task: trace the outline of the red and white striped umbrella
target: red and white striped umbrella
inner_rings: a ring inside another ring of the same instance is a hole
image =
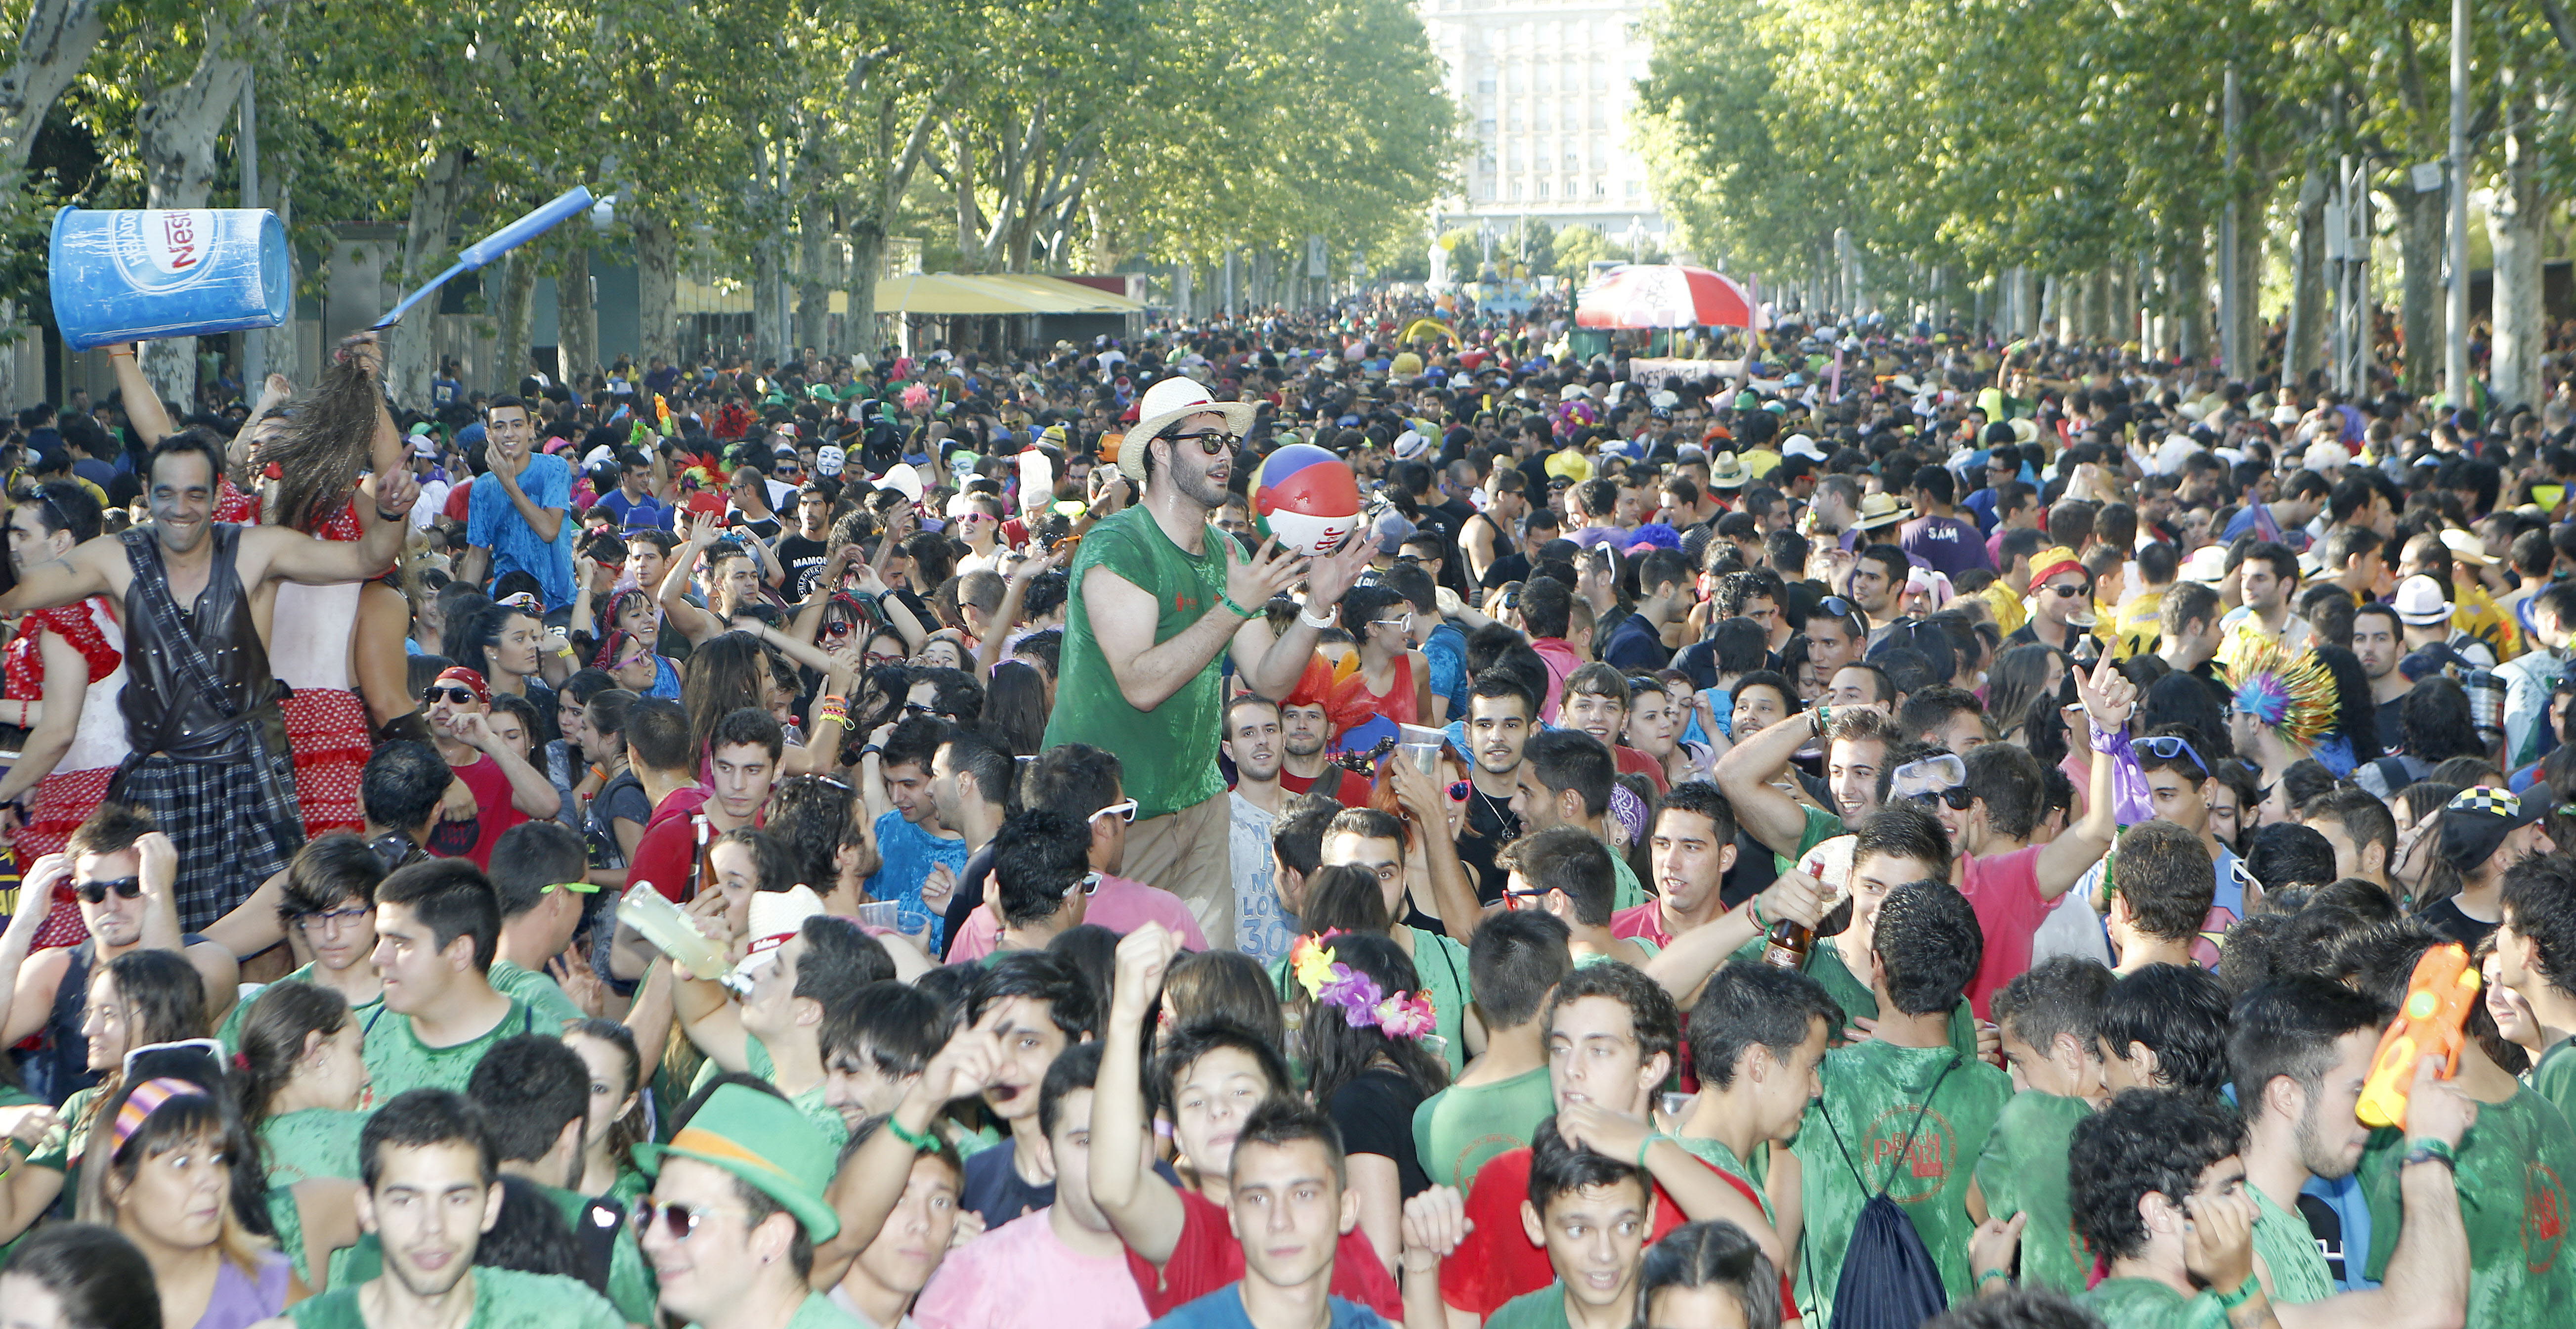
[[[1575,325],[1586,328],[1615,329],[1677,328],[1695,326],[1750,327],[1753,322],[1754,300],[1733,279],[1706,269],[1681,265],[1629,265],[1611,269],[1595,282],[1580,289]]]

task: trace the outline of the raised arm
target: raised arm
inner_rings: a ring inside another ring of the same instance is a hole
[[[548,777],[498,739],[481,714],[467,713],[458,716],[453,724],[453,736],[491,757],[504,773],[511,787],[513,807],[532,819],[543,820],[554,818],[561,809],[561,794]]]
[[[138,348],[134,343],[107,347],[118,386],[120,402],[137,439],[148,448],[175,431],[164,403],[139,367]]]
[[[1821,916],[1822,894],[1818,880],[1802,871],[1786,873],[1753,899],[1706,924],[1679,935],[1645,965],[1643,971],[1686,1006],[1712,974],[1746,944],[1765,935],[1768,928],[1754,919],[1757,908],[1763,922],[1791,921],[1811,928]]]
[[[916,1149],[904,1140],[926,1138],[948,1103],[978,1095],[998,1077],[1000,1042],[997,1030],[1009,1007],[996,1001],[974,1027],[956,1031],[908,1090],[886,1124],[843,1160],[825,1196],[841,1221],[840,1235],[816,1248],[809,1286],[825,1288],[837,1285],[853,1259],[874,1239],[901,1197]]]
[[[2135,687],[2114,667],[2106,651],[2089,673],[2078,669],[2076,675],[2089,730],[2080,736],[2090,756],[2086,815],[2041,851],[2034,866],[2042,899],[2056,900],[2110,849],[2117,832],[2113,761],[2091,749],[2090,727],[2108,732],[2120,731],[2127,723],[2136,699]]]
[[[689,523],[688,540],[672,558],[656,596],[660,606],[694,646],[725,631],[724,622],[711,612],[688,602],[686,592],[702,555],[721,533],[714,514],[700,514]]]
[[[325,585],[364,581],[391,567],[409,530],[409,510],[419,494],[417,481],[405,470],[379,473],[360,487],[358,508],[363,534],[357,542],[318,540],[285,526],[263,526],[244,532],[243,539],[265,556],[267,576],[309,585]]]
[[[1061,561],[1060,555],[1051,551],[1039,557],[1023,560],[1007,579],[1005,592],[989,630],[978,644],[976,654],[976,677],[988,680],[1002,658],[1002,648],[1011,627],[1019,621],[1028,587],[1038,576],[1058,566]]]
[[[1145,1023],[1153,1014],[1167,966],[1178,950],[1178,940],[1158,924],[1148,923],[1119,940],[1110,1013],[1104,1030],[1091,1133],[1093,1197],[1119,1237],[1134,1251],[1158,1268],[1171,1258],[1183,1230],[1186,1211],[1178,1191],[1151,1168],[1153,1153],[1147,1146],[1150,1118],[1143,1089],[1141,1045]]]
[[[0,598],[0,617],[15,617],[33,610],[51,608],[75,602],[90,596],[111,594],[115,589],[106,572],[111,559],[122,563],[124,556],[117,536],[102,535],[75,547],[63,556],[32,563],[19,572],[16,584]]]
[[[1257,614],[1233,630],[1232,655],[1236,668],[1252,691],[1276,701],[1284,699],[1295,689],[1314,653],[1319,631],[1309,615],[1331,621],[1333,610],[1366,569],[1375,547],[1369,540],[1354,535],[1338,552],[1313,558],[1305,570],[1306,586],[1305,606],[1284,632],[1273,635],[1265,616]],[[1228,550],[1230,592],[1239,605],[1258,611],[1277,589],[1257,590],[1260,600],[1245,600],[1242,591],[1231,591],[1232,569],[1239,564]],[[1427,678],[1427,671],[1416,661],[1417,676]],[[1256,555],[1253,567],[1266,567],[1260,555]],[[1269,554],[1274,545],[1264,544],[1262,554]]]
[[[1780,854],[1796,854],[1805,833],[1806,815],[1802,805],[1768,783],[1809,740],[1820,733],[1826,713],[1821,707],[1804,715],[1788,717],[1739,742],[1718,761],[1714,771],[1717,784],[1732,805],[1742,829],[1752,834],[1756,840]]]

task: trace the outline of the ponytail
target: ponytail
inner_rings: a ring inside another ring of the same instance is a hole
[[[352,1018],[349,1004],[339,992],[308,983],[290,980],[273,983],[254,997],[241,1028],[239,1050],[231,1078],[242,1121],[253,1136],[271,1114],[272,1103],[293,1077],[295,1065],[305,1053],[308,1035],[336,1036]]]

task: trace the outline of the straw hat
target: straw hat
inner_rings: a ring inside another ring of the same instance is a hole
[[[1257,409],[1250,403],[1215,401],[1203,385],[1185,376],[1162,379],[1147,389],[1139,403],[1139,419],[1125,431],[1127,437],[1137,440],[1135,447],[1121,447],[1117,461],[1119,471],[1141,487],[1146,481],[1144,458],[1149,443],[1165,428],[1194,414],[1215,413],[1224,416],[1229,430],[1239,436],[1251,429]]]
[[[1746,483],[1748,476],[1743,464],[1735,452],[1720,452],[1708,459],[1709,473],[1709,486],[1714,489],[1738,490]]]
[[[1865,494],[1859,506],[1855,529],[1866,531],[1874,530],[1909,519],[1913,516],[1911,507],[1884,493]]]

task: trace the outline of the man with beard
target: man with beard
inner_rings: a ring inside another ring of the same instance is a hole
[[[421,1088],[395,1097],[370,1117],[359,1139],[362,1186],[355,1197],[359,1225],[382,1242],[382,1272],[370,1280],[337,1287],[296,1304],[283,1316],[263,1322],[256,1329],[499,1329],[503,1326],[543,1324],[558,1329],[618,1329],[625,1322],[614,1306],[578,1279],[475,1264],[480,1238],[499,1221],[503,1200],[495,1148],[483,1110],[458,1092]]]
[[[2478,1114],[2477,1104],[2451,1083],[2418,1075],[2409,1093],[2405,1127],[2411,1151],[2398,1175],[2404,1198],[2403,1224],[2379,1288],[2336,1295],[2337,1277],[2298,1203],[2311,1178],[2331,1181],[2353,1175],[2372,1133],[2354,1117],[2387,1013],[2374,998],[2323,977],[2296,975],[2267,982],[2239,999],[2234,1012],[2229,1054],[2246,1128],[2241,1153],[2256,1214],[2253,1227],[2256,1267],[2284,1329],[2324,1329],[2333,1325],[2457,1324],[2466,1302],[2470,1263],[2459,1195],[2448,1159]],[[2337,1249],[2348,1262],[2361,1253]]]
[[[1236,947],[1266,965],[1286,954],[1294,939],[1294,923],[1276,889],[1277,860],[1272,850],[1273,831],[1289,796],[1280,781],[1283,746],[1282,710],[1278,703],[1254,694],[1242,694],[1228,704],[1223,748],[1238,776],[1229,797],[1229,862],[1236,899]]]
[[[1136,877],[1182,897],[1214,946],[1233,945],[1235,913],[1227,854],[1227,811],[1214,757],[1224,712],[1219,654],[1228,654],[1252,691],[1279,699],[1296,687],[1323,631],[1336,625],[1335,607],[1375,553],[1371,541],[1346,540],[1339,552],[1308,560],[1269,541],[1250,559],[1239,559],[1208,519],[1224,499],[1238,441],[1254,422],[1251,403],[1214,401],[1195,381],[1175,376],[1148,388],[1116,460],[1143,496],[1138,504],[1092,527],[1075,559],[1058,694],[1044,744],[1085,743],[1133,754],[1125,785],[1137,804],[1127,867]],[[1308,582],[1303,611],[1282,633],[1269,628],[1263,606],[1302,577]]]
[[[1331,726],[1324,700],[1302,688],[1280,704],[1280,769],[1277,781],[1288,795],[1312,793],[1344,802],[1347,807],[1366,803],[1367,783],[1353,777],[1327,755],[1326,748]]]
[[[306,840],[277,682],[267,654],[275,584],[322,585],[363,580],[389,567],[407,532],[417,484],[406,471],[388,471],[360,487],[361,538],[354,542],[317,540],[287,526],[243,526],[211,519],[225,464],[222,446],[209,432],[191,429],[160,440],[145,467],[151,523],[83,542],[62,555],[27,563],[15,588],[0,598],[0,613],[10,618],[104,594],[116,602],[124,628],[128,680],[120,701],[130,752],[111,784],[109,797],[141,804],[179,848],[176,900],[182,928],[201,928],[215,921],[286,864]],[[352,346],[373,371],[374,340],[362,335]],[[395,427],[380,407],[376,428],[389,433]]]

